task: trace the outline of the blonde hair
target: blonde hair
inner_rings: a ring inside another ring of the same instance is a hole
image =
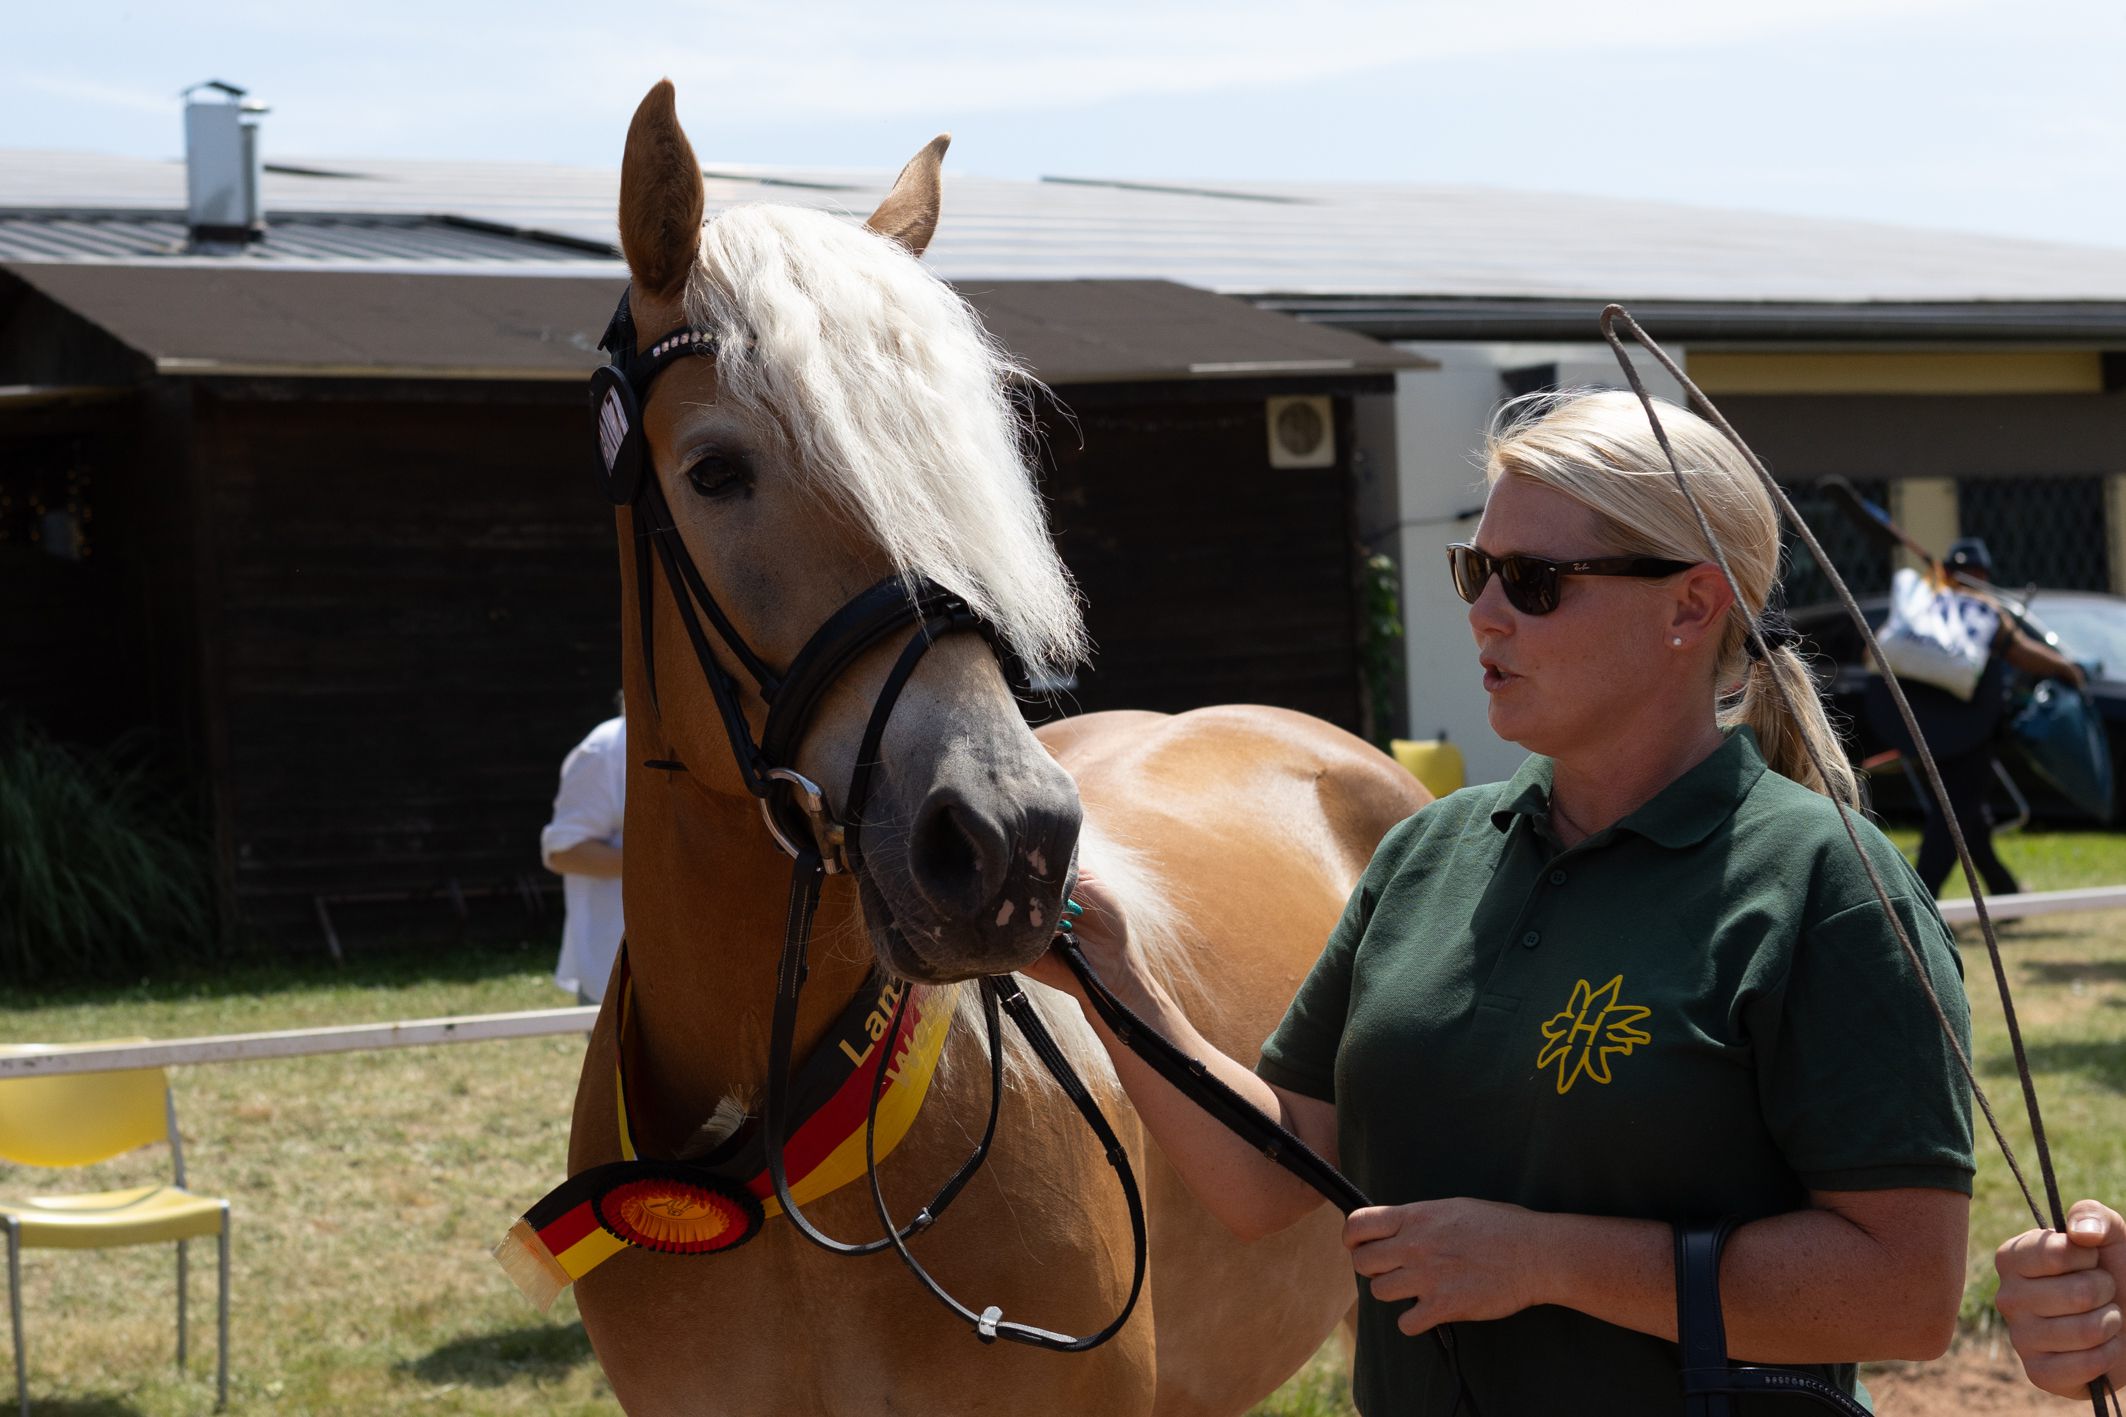
[[[1031,438],[1018,402],[1038,385],[987,333],[969,304],[891,239],[819,211],[774,204],[728,209],[706,226],[684,299],[688,321],[719,333],[718,374],[723,390],[740,406],[771,415],[788,435],[810,489],[874,535],[898,571],[929,577],[959,595],[1034,669],[1058,674],[1086,657],[1088,646],[1077,589],[1054,548],[1033,470]]]
[[[1781,551],[1778,513],[1751,465],[1715,427],[1685,409],[1657,400],[1657,411],[1693,493],[1728,560],[1743,600],[1731,608],[1719,648],[1715,682],[1736,687],[1721,692],[1717,710],[1721,727],[1749,726],[1771,769],[1849,806],[1859,805],[1858,785],[1827,717],[1809,666],[1792,647],[1772,646],[1761,661],[1748,655],[1748,625],[1762,614],[1778,581]],[[1486,441],[1486,483],[1508,476],[1527,477],[1569,497],[1597,515],[1604,538],[1617,553],[1696,561],[1714,557],[1635,394],[1618,390],[1534,394],[1503,406]],[[1779,688],[1782,683],[1795,706],[1790,716]],[[1811,747],[1829,779],[1819,774],[1810,758]]]

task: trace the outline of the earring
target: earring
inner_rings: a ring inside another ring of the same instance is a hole
[[[1673,647],[1681,647],[1684,642],[1681,636],[1677,636],[1671,638],[1671,643]]]

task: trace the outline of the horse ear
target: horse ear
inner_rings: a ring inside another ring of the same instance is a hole
[[[940,213],[941,161],[951,141],[950,134],[938,135],[906,164],[889,193],[866,223],[868,228],[895,239],[916,257],[921,257],[933,237]]]
[[[641,101],[630,125],[621,172],[619,224],[623,252],[638,291],[652,299],[677,295],[697,258],[705,207],[703,173],[677,118],[674,87],[668,79],[659,81]]]

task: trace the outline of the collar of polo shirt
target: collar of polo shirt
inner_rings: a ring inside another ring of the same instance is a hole
[[[1628,830],[1667,848],[1683,848],[1702,841],[1730,816],[1767,768],[1752,730],[1745,726],[1730,730],[1722,747],[1678,778],[1611,829]],[[1528,759],[1508,782],[1502,805],[1490,814],[1493,826],[1502,832],[1509,829],[1517,817],[1548,818],[1554,766],[1550,759],[1536,754]]]

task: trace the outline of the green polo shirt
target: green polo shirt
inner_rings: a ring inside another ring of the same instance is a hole
[[[1968,1094],[1956,1061],[1829,800],[1768,769],[1746,728],[1620,823],[1564,850],[1549,828],[1550,759],[1532,757],[1510,782],[1470,788],[1433,803],[1388,833],[1257,1067],[1271,1083],[1336,1104],[1342,1167],[1363,1190],[1384,1205],[1466,1195],[1556,1212],[1678,1221],[1761,1217],[1806,1207],[1808,1191],[1930,1187],[1969,1193],[1974,1163]],[[1676,1345],[1552,1305],[1454,1329],[1462,1377],[1486,1417],[1551,1409],[1635,1417],[1680,1410]],[[1361,1281],[1355,1393],[1368,1417],[1453,1411],[1454,1380],[1438,1343],[1396,1330],[1401,1304],[1373,1302]],[[1928,893],[1881,833],[1856,818],[1859,833],[1966,1049],[1969,1025],[1958,957]],[[1737,1412],[1779,1417],[1782,1406],[1738,1399]],[[1852,1367],[1812,1369],[1852,1391]]]

